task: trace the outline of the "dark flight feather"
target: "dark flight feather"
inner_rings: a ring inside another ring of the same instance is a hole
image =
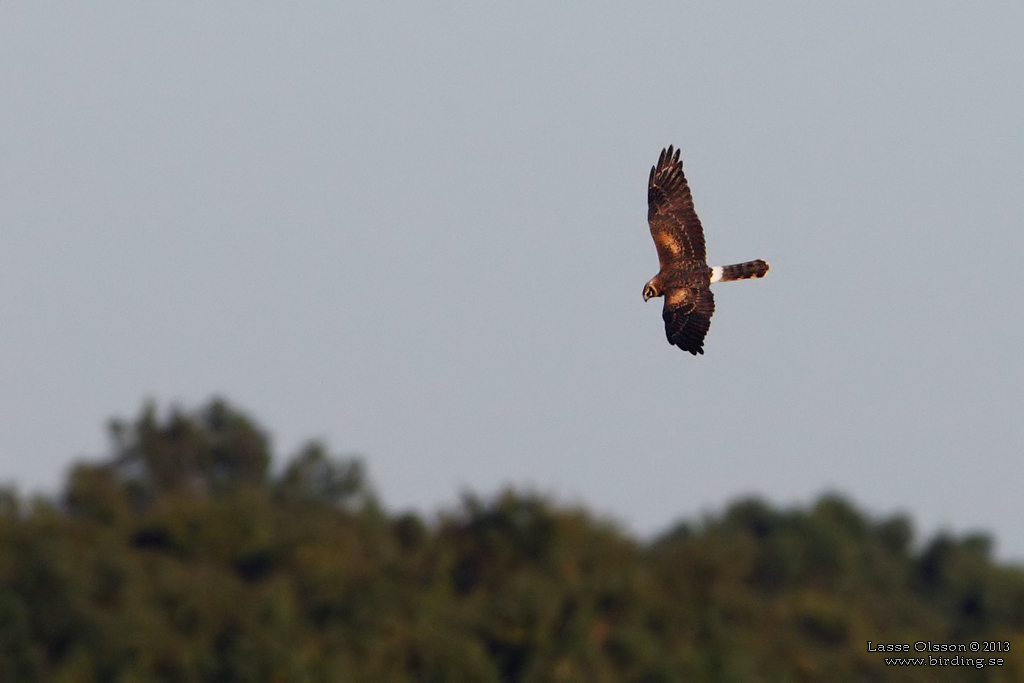
[[[666,335],[670,343],[694,355],[703,354],[703,342],[710,326],[710,320],[714,312],[714,298],[709,286],[680,288],[666,294],[666,299],[663,311],[663,318],[666,328]]]
[[[670,146],[663,150],[657,164],[653,167],[649,178],[648,201],[649,206],[648,215],[650,229],[658,250],[659,260],[663,271],[678,265],[680,261],[697,265],[706,265],[706,250],[703,229],[694,208],[692,196],[683,172],[679,151]]]

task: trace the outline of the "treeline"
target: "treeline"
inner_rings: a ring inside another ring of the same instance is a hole
[[[368,489],[360,462],[331,457],[320,444],[309,444],[275,475],[266,436],[249,418],[217,400],[199,411],[161,416],[150,406],[132,423],[113,423],[109,459],[73,466],[60,499],[22,500],[10,490],[0,496],[0,681],[122,682],[481,682],[940,681],[1024,681],[1024,571],[992,562],[987,537],[941,535],[917,545],[907,518],[872,519],[839,497],[825,496],[808,509],[780,510],[756,500],[739,501],[719,516],[680,526],[645,544],[583,510],[558,507],[539,497],[508,492],[490,501],[470,498],[436,520],[385,512]],[[866,643],[1009,642],[1002,666],[886,667],[882,654],[867,652]]]

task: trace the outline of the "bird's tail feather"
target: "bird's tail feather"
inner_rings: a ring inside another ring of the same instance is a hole
[[[711,283],[764,277],[770,268],[765,261],[760,259],[738,264],[716,267],[712,268]]]

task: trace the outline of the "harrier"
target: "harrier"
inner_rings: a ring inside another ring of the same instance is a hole
[[[646,284],[643,291],[644,300],[664,296],[663,318],[669,343],[695,355],[704,353],[703,344],[714,310],[714,300],[710,287],[712,283],[763,277],[770,268],[764,260],[756,260],[734,265],[709,267],[706,262],[705,239],[700,221],[695,212],[691,193],[684,175],[679,151],[670,146],[661,152],[657,165],[652,168],[649,179],[648,198],[648,220],[660,262],[660,272]]]

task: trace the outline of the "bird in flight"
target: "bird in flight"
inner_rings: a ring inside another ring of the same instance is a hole
[[[769,265],[761,259],[733,265],[709,267],[706,261],[705,239],[700,221],[695,212],[691,193],[684,175],[679,150],[663,149],[656,165],[651,169],[648,191],[648,220],[660,262],[660,272],[646,284],[643,291],[644,300],[664,296],[663,318],[669,343],[695,355],[704,353],[703,344],[714,310],[714,300],[709,284],[766,276]]]

